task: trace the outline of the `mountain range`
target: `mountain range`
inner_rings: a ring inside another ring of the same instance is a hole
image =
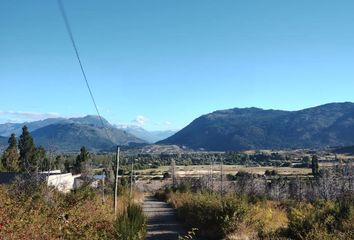
[[[21,133],[23,125],[27,126],[32,134],[37,145],[41,145],[48,149],[63,151],[78,151],[82,145],[93,151],[104,151],[113,149],[114,145],[129,146],[139,146],[154,143],[165,145],[175,145],[186,149],[220,151],[235,151],[257,149],[281,149],[338,147],[354,145],[354,103],[346,102],[344,103],[332,103],[296,111],[272,110],[266,110],[258,108],[236,108],[216,111],[202,116],[196,119],[187,126],[178,132],[168,131],[154,131],[150,132],[138,126],[124,125],[115,126],[103,119],[104,128],[98,116],[90,116],[75,118],[54,118],[31,122],[21,123],[12,123],[0,124],[0,150],[7,146],[7,137],[14,132],[18,137]]]
[[[166,138],[162,135],[167,133],[166,137],[171,135],[174,133],[166,132],[150,132],[140,127],[130,126],[123,128],[112,125],[106,119],[102,118],[102,120],[97,116],[87,115],[89,116],[74,118],[51,118],[39,121],[20,123],[10,123],[0,124],[0,150],[7,146],[7,137],[14,133],[19,137],[22,131],[22,127],[26,125],[31,133],[37,145],[41,145],[47,149],[63,151],[75,151],[79,150],[81,146],[85,146],[92,151],[100,151],[111,150],[115,145],[126,146],[132,146],[150,143]],[[102,128],[102,121],[104,126]]]
[[[148,131],[141,127],[134,125],[118,125],[116,126],[119,130],[120,129],[124,130],[133,135],[139,138],[144,140],[149,143],[154,143],[161,140],[165,139],[171,136],[177,132],[177,131],[170,130],[160,131]]]
[[[171,144],[188,147],[194,149],[200,149],[218,151],[260,149],[308,148],[322,148],[332,146],[345,146],[354,144],[354,103],[348,102],[343,103],[332,103],[296,111],[270,110],[266,110],[258,108],[236,108],[225,110],[216,111],[202,116],[196,119],[187,126],[172,136],[157,143],[159,144]]]

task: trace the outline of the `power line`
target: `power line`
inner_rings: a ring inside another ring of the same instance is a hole
[[[63,4],[61,0],[57,0],[61,14],[63,18],[65,25],[67,31],[69,36],[76,55],[83,77],[90,95],[92,101],[98,116],[108,138],[113,142],[114,142],[111,137],[105,125],[102,117],[100,113],[97,105],[92,91],[85,72],[78,50],[76,43],[74,39],[73,35],[68,18]]]

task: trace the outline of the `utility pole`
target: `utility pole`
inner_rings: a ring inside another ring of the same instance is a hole
[[[223,169],[223,160],[221,160],[220,164],[221,162],[221,195],[223,195],[224,188],[223,187],[223,181],[224,183],[223,174],[224,176]]]
[[[105,170],[103,170],[102,173],[102,202],[105,203],[105,191],[104,193],[105,189]]]
[[[213,172],[214,159],[215,158],[212,158],[211,163],[210,169],[211,179],[211,190],[213,193],[214,187]]]
[[[173,158],[171,161],[171,173],[173,188],[177,187],[176,186],[176,178],[175,173],[176,175],[175,170],[175,161]]]
[[[133,196],[133,183],[134,167],[134,161],[132,158],[131,167],[131,172],[130,187],[130,200],[132,200]]]
[[[117,210],[117,201],[118,185],[118,180],[119,164],[119,157],[120,149],[117,145],[116,160],[116,168],[115,181],[114,198],[114,216],[116,220]]]
[[[210,159],[209,165],[209,169],[208,184],[208,189],[210,192],[211,188],[211,161]]]

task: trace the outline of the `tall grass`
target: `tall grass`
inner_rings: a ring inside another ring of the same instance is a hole
[[[197,233],[201,239],[234,239],[283,239],[306,240],[315,240],[326,239],[324,240],[354,239],[354,202],[352,196],[347,198],[334,201],[298,202],[259,200],[255,202],[235,195],[222,195],[206,192],[183,192],[167,190],[156,195],[168,202],[177,210],[178,215],[185,223],[190,228],[198,228]]]
[[[239,223],[243,221],[249,208],[243,199],[227,197],[223,198],[219,195],[208,193],[193,193],[189,192],[187,193],[171,193],[169,201],[175,209],[176,208],[178,216],[190,227],[197,228],[198,230],[198,234],[204,238],[202,239],[221,239],[239,227]]]
[[[127,220],[118,225],[114,218],[112,209],[113,203],[111,196],[106,196],[106,200],[104,204],[102,203],[101,192],[87,186],[81,188],[66,194],[60,193],[53,188],[49,187],[44,184],[19,184],[17,183],[11,186],[0,185],[0,239],[88,239],[92,240],[99,239],[143,239],[141,238],[120,238],[125,234],[124,227],[133,229],[132,231],[145,232],[145,227],[142,223],[141,210],[139,206],[133,205],[128,208],[129,199],[129,195],[121,195],[118,204],[118,215],[127,216]]]
[[[285,235],[294,239],[311,239],[315,240],[326,239],[334,239],[338,240],[343,239],[354,239],[354,204],[353,199],[342,199],[339,201],[317,201],[313,203],[299,203],[289,209],[289,225],[285,232]]]
[[[125,212],[117,218],[115,225],[116,230],[118,234],[118,238],[116,239],[123,240],[143,240],[145,236],[146,232],[145,224],[146,220],[142,210],[141,206],[134,203],[131,203],[127,208]]]

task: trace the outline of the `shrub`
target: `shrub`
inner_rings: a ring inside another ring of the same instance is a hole
[[[300,203],[296,206],[291,208],[289,212],[289,224],[287,230],[286,235],[294,239],[353,239],[354,235],[354,208],[352,200],[345,199],[337,202],[329,201],[319,201],[312,204],[308,203]]]
[[[95,196],[95,190],[91,187],[88,185],[84,185],[79,188],[74,190],[65,196],[66,197],[65,202],[68,206],[72,206],[84,201],[89,200],[93,200],[93,199]]]
[[[238,198],[227,197],[223,198],[220,196],[215,194],[201,193],[175,193],[171,195],[170,202],[177,210],[178,216],[183,219],[187,226],[199,229],[198,234],[204,238],[202,239],[220,239],[224,237],[229,233],[237,229],[239,223],[243,221],[247,211],[247,206],[246,202]]]
[[[278,175],[278,172],[275,170],[268,170],[268,168],[265,172],[265,175],[268,176],[274,176]]]
[[[101,193],[97,194],[95,189],[85,186],[72,192],[65,194],[59,192],[55,189],[42,184],[42,182],[26,182],[18,182],[12,186],[6,186],[0,185],[0,239],[101,239],[119,239],[117,225],[113,219],[112,208],[113,202],[111,196],[106,196],[106,203],[102,204]],[[140,229],[140,233],[144,231],[144,227],[138,228],[139,219],[131,216],[139,216],[134,212],[140,212],[141,210],[130,206],[126,211],[129,218],[128,224],[132,224],[133,229]],[[118,213],[123,212],[127,205],[128,200],[128,196],[122,196],[121,201],[118,202]]]
[[[143,240],[145,236],[146,232],[145,225],[145,217],[143,213],[142,208],[140,205],[134,204],[130,204],[122,215],[120,215],[116,221],[115,226],[119,240]]]

